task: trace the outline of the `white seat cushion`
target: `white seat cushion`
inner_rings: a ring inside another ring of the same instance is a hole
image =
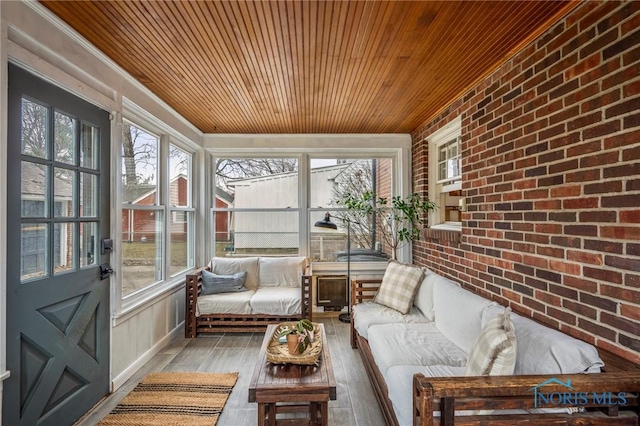
[[[197,302],[197,311],[196,315],[213,314],[251,314],[251,309],[250,302],[251,298],[255,292],[249,289],[248,291],[207,295],[198,297]]]
[[[270,287],[268,288],[259,288],[252,297],[250,303],[252,313],[257,314],[284,315],[295,315],[301,313],[301,291],[300,287]]]
[[[425,323],[429,321],[418,308],[413,307],[408,314],[402,314],[397,310],[372,302],[365,302],[355,305],[352,309],[352,313],[354,321],[354,327],[361,337],[368,339],[368,329],[371,325],[378,324],[401,323]]]
[[[390,367],[385,378],[388,389],[388,396],[392,403],[396,417],[400,426],[413,426],[413,399],[412,395],[413,389],[413,375],[417,373],[421,373],[428,377],[445,377],[464,376],[465,367],[456,367],[443,365],[423,366],[412,366],[403,365]],[[439,417],[439,411],[434,414]]]
[[[373,357],[381,373],[384,377],[389,367],[396,365],[434,365],[465,366],[467,362],[467,354],[460,349],[439,332],[433,323],[410,323],[408,324],[395,324],[373,325],[368,329],[369,343]]]

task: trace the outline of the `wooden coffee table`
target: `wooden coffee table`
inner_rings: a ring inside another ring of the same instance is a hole
[[[288,425],[321,425],[326,426],[328,422],[328,400],[336,400],[336,386],[330,354],[323,324],[319,324],[322,333],[323,347],[318,366],[312,366],[289,364],[270,364],[266,358],[266,348],[277,325],[269,325],[266,331],[259,357],[249,387],[249,402],[258,402],[258,426],[273,426],[284,423]],[[307,413],[307,418],[297,418],[277,419],[278,414],[284,413]]]

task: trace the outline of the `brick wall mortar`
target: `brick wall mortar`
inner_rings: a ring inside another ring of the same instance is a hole
[[[460,241],[430,238],[414,243],[414,263],[425,265],[483,295],[584,340],[640,363],[640,260],[640,36],[640,2],[585,2],[439,115],[413,132],[413,171],[422,178],[413,191],[428,193],[428,152],[426,138],[458,116],[462,117],[463,195],[468,199]]]

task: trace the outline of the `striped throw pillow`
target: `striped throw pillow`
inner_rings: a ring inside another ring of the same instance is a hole
[[[384,274],[380,288],[374,300],[377,303],[396,310],[404,314],[408,313],[412,305],[417,289],[423,278],[424,274],[424,270],[418,267],[394,261],[390,261]]]
[[[515,368],[517,347],[516,342],[515,329],[512,321],[510,317],[511,310],[507,307],[503,313],[499,314],[488,322],[476,341],[474,346],[469,355],[466,371],[466,376],[507,375],[513,375]]]
[[[219,275],[202,269],[202,284],[201,295],[205,295],[222,293],[246,291],[248,289],[244,286],[247,275],[247,271],[241,271],[232,275]]]

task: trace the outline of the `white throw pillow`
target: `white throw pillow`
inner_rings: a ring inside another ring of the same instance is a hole
[[[209,267],[213,273],[220,275],[231,275],[243,271],[247,271],[246,279],[244,284],[247,289],[253,290],[257,289],[259,281],[258,264],[258,257],[249,257],[245,258],[233,257],[228,258],[224,257],[214,257],[209,264]]]
[[[303,273],[309,259],[305,257],[261,257],[259,260],[259,267],[260,287],[300,287]]]
[[[515,369],[516,359],[516,350],[517,346],[514,326],[510,318],[511,311],[508,307],[503,313],[497,315],[489,321],[476,341],[468,359],[465,375],[470,376],[503,375],[512,375]]]
[[[424,276],[424,270],[419,267],[394,261],[390,261],[384,274],[380,288],[374,300],[377,303],[399,311],[404,314],[408,313],[412,305],[417,288]]]

